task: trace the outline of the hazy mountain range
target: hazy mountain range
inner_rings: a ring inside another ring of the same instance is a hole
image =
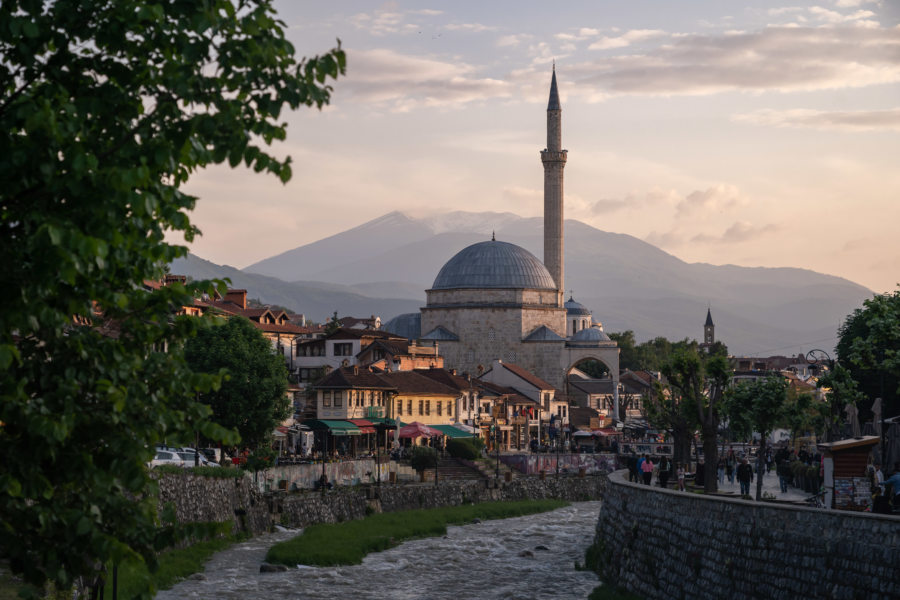
[[[634,330],[639,341],[662,335],[671,339],[701,338],[707,306],[711,307],[717,337],[736,354],[776,354],[818,347],[833,348],[836,329],[848,314],[873,292],[846,279],[795,268],[754,268],[686,262],[632,236],[605,232],[574,220],[565,221],[565,285],[579,301],[593,311],[594,319],[602,322],[606,331]],[[340,314],[360,317],[378,314],[385,321],[400,313],[417,311],[441,266],[466,245],[489,239],[493,230],[497,239],[520,245],[542,259],[542,218],[521,218],[509,213],[475,213],[455,212],[419,220],[399,212],[393,212],[346,231],[260,261],[241,270],[217,265],[192,256],[174,263],[171,271],[199,278],[230,277],[234,286],[248,289],[250,297],[291,308],[321,322],[336,310]]]

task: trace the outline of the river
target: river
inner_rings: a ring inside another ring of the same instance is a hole
[[[342,567],[301,567],[278,573],[258,573],[268,546],[296,535],[297,531],[268,534],[237,545],[216,555],[206,564],[204,578],[189,579],[156,596],[161,600],[178,600],[186,598],[237,600],[273,600],[285,598],[322,599],[338,598],[392,600],[466,600],[470,599],[545,600],[585,598],[599,584],[595,573],[575,570],[574,564],[583,562],[585,550],[592,541],[601,502],[580,502],[548,513],[449,527],[447,536],[409,541],[389,550],[368,555],[361,565]]]

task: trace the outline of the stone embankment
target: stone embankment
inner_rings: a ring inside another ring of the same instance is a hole
[[[520,477],[511,481],[477,480],[442,481],[436,486],[431,483],[390,484],[337,487],[324,493],[305,491],[296,492],[280,491],[261,493],[251,475],[236,479],[211,478],[185,474],[164,474],[159,477],[159,509],[169,503],[173,504],[178,522],[222,522],[234,520],[235,528],[255,535],[267,531],[275,524],[300,528],[314,523],[330,523],[362,518],[370,513],[459,505],[472,502],[553,498],[575,501],[599,500],[606,485],[606,475],[547,477],[543,480],[536,477]]]
[[[677,598],[717,599],[872,598],[900,598],[900,517],[828,510],[687,493],[627,483],[624,470],[609,475],[594,544],[588,552],[589,566],[595,569],[603,581],[623,588],[647,600]]]

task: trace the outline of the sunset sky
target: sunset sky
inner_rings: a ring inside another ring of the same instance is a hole
[[[754,266],[794,266],[842,276],[880,292],[895,290],[900,274],[900,0],[751,1],[691,0],[625,0],[578,2],[282,2],[278,8],[300,55],[322,53],[340,38],[348,56],[347,76],[334,83],[333,104],[321,112],[309,108],[287,115],[289,137],[274,152],[293,156],[294,177],[287,185],[247,170],[209,169],[196,175],[186,190],[201,197],[192,219],[204,233],[190,248],[202,258],[239,267],[344,230],[396,209],[414,216],[449,210],[512,212],[527,217],[542,215],[542,169],[539,152],[545,145],[545,114],[552,60],[556,63],[563,113],[563,146],[570,151],[565,176],[565,215],[607,231],[635,235],[689,262]]]

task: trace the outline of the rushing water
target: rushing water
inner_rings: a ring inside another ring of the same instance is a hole
[[[218,554],[206,565],[204,579],[189,579],[158,595],[157,599],[172,600],[181,598],[268,600],[285,598],[328,599],[338,598],[392,600],[540,599],[544,600],[585,598],[598,583],[595,573],[574,570],[575,562],[583,562],[585,550],[593,539],[600,502],[582,502],[551,512],[522,517],[449,527],[447,536],[408,541],[390,550],[368,555],[361,565],[342,567],[301,567],[278,573],[259,573],[259,566],[272,543],[293,537],[298,532],[281,532],[259,537]],[[549,550],[537,550],[543,545]]]

